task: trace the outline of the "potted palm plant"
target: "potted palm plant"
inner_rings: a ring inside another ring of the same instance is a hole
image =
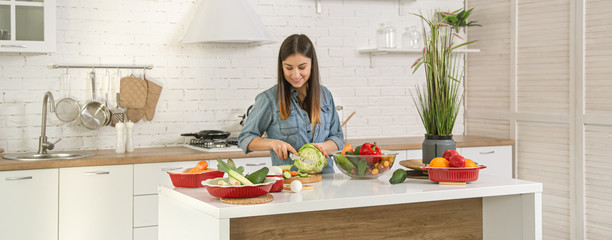
[[[455,21],[460,10],[453,12],[435,12],[430,19],[418,14],[412,14],[421,18],[423,25],[423,32],[425,43],[422,56],[411,67],[414,73],[423,65],[425,72],[426,80],[425,84],[418,86],[412,96],[418,112],[426,131],[422,147],[423,155],[422,161],[428,164],[433,158],[441,156],[446,149],[456,149],[456,144],[452,137],[453,128],[463,100],[463,94],[461,86],[464,75],[462,56],[455,51],[457,48],[471,44],[476,41],[471,41],[455,44],[455,39],[458,35],[454,31],[459,28],[468,26],[466,18],[461,18],[461,21]],[[473,10],[469,9],[468,15]]]

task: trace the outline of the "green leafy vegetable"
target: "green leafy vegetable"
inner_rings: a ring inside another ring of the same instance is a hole
[[[294,166],[301,172],[310,173],[308,172],[316,173],[321,172],[323,168],[327,165],[327,160],[323,154],[323,153],[318,150],[314,145],[310,144],[306,144],[299,149],[298,154],[301,157],[316,161],[316,164],[315,164],[297,159],[294,162]]]
[[[218,165],[219,166],[217,166],[219,170],[220,171],[228,173],[229,177],[234,179],[238,181],[243,185],[253,185],[253,183],[246,178],[240,174],[245,170],[242,166],[238,168],[237,169],[235,165],[231,159],[228,159],[228,163],[223,162],[220,158],[217,159]]]

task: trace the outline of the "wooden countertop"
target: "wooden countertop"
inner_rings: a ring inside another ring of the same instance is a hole
[[[218,152],[216,153],[204,152],[181,146],[174,146],[170,147],[140,148],[130,153],[115,153],[114,149],[102,150],[94,150],[95,156],[86,158],[71,160],[22,161],[7,160],[0,158],[0,171],[54,168],[110,165],[164,162],[206,160],[211,160],[219,157],[223,159],[232,158],[263,157],[269,156],[269,152],[265,151],[252,152],[247,155],[241,152]],[[354,146],[367,142],[372,142],[376,141],[378,146],[384,149],[389,150],[420,149],[424,137],[400,137],[396,138],[362,139],[351,139],[347,141]],[[515,140],[472,136],[453,136],[459,147],[497,146],[506,145],[513,145]]]

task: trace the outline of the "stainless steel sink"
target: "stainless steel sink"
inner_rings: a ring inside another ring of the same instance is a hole
[[[94,156],[95,154],[91,152],[85,152],[75,151],[73,152],[53,152],[41,154],[35,153],[8,154],[3,156],[3,158],[12,160],[25,161],[29,161],[52,160],[65,160],[76,159]]]

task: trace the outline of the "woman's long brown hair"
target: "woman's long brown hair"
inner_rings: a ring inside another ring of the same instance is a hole
[[[320,104],[321,100],[319,70],[315,49],[311,41],[306,35],[300,34],[295,34],[286,38],[283,42],[280,48],[278,60],[278,93],[279,108],[282,120],[289,118],[291,109],[291,96],[290,89],[291,85],[285,80],[284,75],[282,62],[287,58],[292,55],[299,53],[312,60],[310,77],[307,82],[307,95],[302,105],[302,108],[307,111],[312,125],[317,124],[321,125],[320,116],[321,106]]]

